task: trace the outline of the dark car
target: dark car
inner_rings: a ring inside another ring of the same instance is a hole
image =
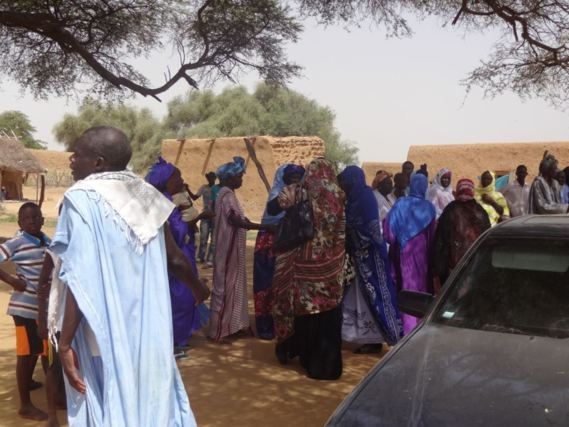
[[[328,422],[329,426],[555,426],[569,426],[569,216],[528,216],[507,221],[490,230],[479,239],[449,278],[439,298],[434,303],[429,295],[406,292],[400,294],[400,306],[403,311],[425,316],[422,323],[382,359],[337,409]]]

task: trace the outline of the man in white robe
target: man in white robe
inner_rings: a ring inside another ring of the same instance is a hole
[[[167,273],[169,268],[191,288],[198,302],[207,298],[209,291],[195,276],[189,264],[177,247],[165,223],[173,208],[172,204],[152,187],[132,173],[125,170],[131,156],[130,146],[124,133],[112,127],[96,127],[86,131],[76,142],[70,165],[76,184],[66,192],[51,249],[62,260],[59,278],[66,286],[65,310],[59,345],[59,353],[66,378],[69,426],[143,426],[195,426],[195,420],[173,354],[172,318]]]

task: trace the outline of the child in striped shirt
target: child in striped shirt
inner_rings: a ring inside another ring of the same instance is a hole
[[[45,342],[39,337],[37,327],[38,310],[37,287],[46,249],[50,242],[49,238],[41,231],[44,221],[41,210],[35,203],[28,202],[21,206],[18,213],[18,223],[22,232],[14,238],[0,245],[0,262],[10,260],[16,265],[16,278],[0,269],[0,279],[14,288],[8,307],[7,314],[13,316],[16,329],[16,343],[17,365],[16,370],[20,402],[19,415],[23,418],[42,421],[47,419],[47,415],[32,404],[29,393],[33,383],[32,377],[38,357],[42,355],[42,363],[46,363],[45,357]]]

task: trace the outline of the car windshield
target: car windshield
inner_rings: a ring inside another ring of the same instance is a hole
[[[563,240],[515,239],[489,240],[477,250],[452,284],[452,288],[434,315],[433,321],[451,326],[500,332],[563,338],[569,338],[569,242]]]

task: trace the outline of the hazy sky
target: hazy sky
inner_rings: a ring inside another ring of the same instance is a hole
[[[510,93],[493,99],[484,99],[481,90],[475,90],[467,96],[460,82],[488,53],[496,35],[465,34],[453,27],[444,27],[436,19],[414,24],[415,36],[404,39],[386,39],[382,31],[365,22],[360,29],[348,31],[340,27],[324,28],[307,23],[302,40],[288,49],[288,57],[304,67],[303,76],[292,81],[290,87],[332,109],[336,114],[336,124],[344,139],[352,141],[360,148],[359,161],[403,161],[410,145],[515,141],[569,140],[569,125],[566,112],[556,110],[540,99],[524,102]],[[50,143],[50,149],[59,149],[52,134],[53,125],[67,112],[76,112],[76,101],[54,98],[47,101],[36,101],[29,95],[22,96],[19,87],[5,79],[0,88],[0,111],[11,109],[24,111],[38,130],[37,137]],[[186,91],[188,87],[180,83],[164,96],[164,103],[138,96],[130,103],[151,108],[158,115],[165,114],[167,100]],[[159,84],[165,68],[155,66],[169,60],[175,70],[175,61],[166,54],[156,54],[148,60],[135,62],[145,68],[147,75]],[[258,79],[256,75],[244,75],[240,81],[252,88]],[[222,81],[213,88],[219,90],[231,83]]]

